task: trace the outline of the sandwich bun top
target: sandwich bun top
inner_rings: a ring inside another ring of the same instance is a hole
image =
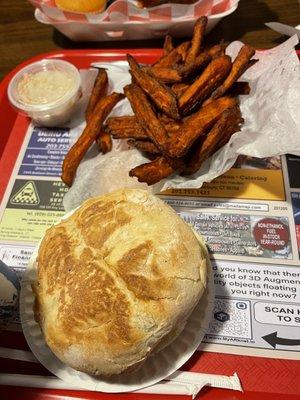
[[[106,1],[104,0],[55,0],[55,3],[58,8],[68,11],[76,12],[80,13],[101,12],[103,11],[106,5]]]
[[[163,347],[176,337],[184,327],[187,319],[204,292],[206,284],[206,250],[193,231],[171,208],[158,198],[144,190],[124,189],[100,197],[89,199],[69,217],[47,230],[39,249],[37,260],[37,280],[34,286],[36,298],[36,317],[43,331],[46,342],[59,359],[75,369],[95,375],[110,376],[134,369],[152,353]]]

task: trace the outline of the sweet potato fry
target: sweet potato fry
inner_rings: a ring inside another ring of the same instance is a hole
[[[137,119],[148,136],[156,145],[163,153],[165,149],[165,144],[168,138],[167,133],[165,129],[157,117],[152,108],[145,94],[140,87],[134,84],[125,86],[124,92],[129,101]]]
[[[204,52],[199,55],[192,61],[188,63],[184,63],[186,64],[179,68],[178,69],[178,73],[185,79],[196,73],[199,73],[203,68],[207,66],[207,65],[211,60],[211,56],[207,53]]]
[[[184,42],[178,46],[171,51],[171,52],[166,55],[162,56],[158,61],[153,64],[153,66],[158,67],[165,68],[169,68],[181,61],[185,59],[187,51],[190,45],[190,42]]]
[[[242,117],[241,112],[239,107],[235,107],[230,110],[226,110],[231,112],[230,113],[232,114],[227,116],[227,124],[225,120],[223,129],[220,128],[220,131],[222,131],[221,137],[214,151],[215,152],[217,151],[228,142],[233,134],[239,131],[240,131],[241,125],[244,121]]]
[[[211,58],[214,58],[225,54],[225,50],[227,46],[227,44],[225,43],[221,43],[217,45],[215,45],[207,49],[204,49],[204,53],[205,52],[211,56]]]
[[[185,114],[191,111],[197,103],[203,102],[213,91],[222,80],[224,80],[230,71],[231,67],[231,62],[230,57],[226,56],[221,56],[211,61],[204,71],[197,80],[196,79],[181,96],[179,99],[178,103],[180,111]]]
[[[101,152],[104,154],[111,151],[112,147],[112,139],[110,134],[103,128],[102,128],[99,135],[96,140],[96,143],[100,152]]]
[[[196,143],[191,149],[186,158],[186,166],[182,174],[189,175],[193,174],[198,171],[204,161],[207,159],[213,154],[228,141],[231,135],[239,130],[239,125],[242,121],[241,115],[239,107],[234,107],[224,111],[221,115],[220,119],[216,122],[208,134],[200,143]]]
[[[248,95],[250,92],[250,86],[248,82],[240,81],[239,82],[235,82],[229,90],[228,93],[229,96]]]
[[[166,35],[163,47],[163,54],[166,55],[168,54],[174,49],[172,37],[170,35]]]
[[[101,98],[95,106],[94,111],[83,132],[76,142],[71,148],[65,157],[62,168],[62,180],[67,186],[71,186],[79,164],[92,143],[95,141],[101,130],[102,124],[113,108],[120,100],[124,98],[124,95],[119,93],[112,93],[111,95]]]
[[[225,145],[227,143],[228,143],[232,135],[237,132],[240,131],[241,125],[244,121],[242,117],[240,117],[240,119],[236,124],[235,126],[233,125],[227,129],[225,129],[221,138],[215,150],[215,152]]]
[[[184,42],[176,48],[181,57],[181,61],[184,62],[185,62],[187,57],[188,51],[190,47],[191,43],[190,41],[186,41],[188,42]]]
[[[180,130],[182,122],[171,118],[164,114],[160,114],[158,118],[164,127],[167,133],[168,137],[171,137],[175,132],[176,134],[179,128]]]
[[[186,64],[187,63],[193,62],[198,55],[200,51],[201,46],[204,34],[208,19],[204,16],[201,16],[196,22],[194,26],[194,30],[190,48],[187,54],[186,60]]]
[[[195,141],[209,130],[225,110],[235,106],[237,103],[236,99],[229,97],[222,97],[201,108],[200,110],[189,117],[185,119],[178,133],[171,137],[166,145],[167,155],[173,157],[180,157],[184,156]]]
[[[176,97],[171,90],[162,84],[155,78],[141,69],[132,56],[127,55],[128,62],[130,66],[130,72],[135,81],[149,96],[151,98],[158,108],[174,119],[179,119],[180,117],[178,110]]]
[[[184,91],[186,91],[189,86],[188,84],[184,83],[174,83],[172,86],[172,90],[175,94],[177,98],[178,98],[182,95]]]
[[[244,72],[258,62],[258,59],[251,59],[248,63],[245,68],[245,71]]]
[[[182,57],[180,53],[178,52],[177,48],[174,48],[172,51],[165,55],[164,55],[157,60],[152,66],[152,67],[163,68],[172,68],[174,64],[175,65],[182,60]]]
[[[255,53],[255,51],[251,46],[244,45],[239,52],[232,65],[232,68],[229,74],[223,83],[211,94],[211,99],[215,99],[225,94],[243,73],[244,73],[248,66],[248,63]]]
[[[232,86],[227,92],[226,94],[227,96],[236,97],[240,95],[247,95],[249,94],[251,89],[249,84],[248,82],[240,81],[239,82],[235,82]],[[215,100],[211,97],[204,101],[203,105],[204,107],[206,105]]]
[[[160,154],[160,150],[156,147],[156,145],[150,141],[142,140],[138,140],[130,139],[126,142],[132,147],[134,147],[144,152],[156,155]]]
[[[86,110],[85,115],[86,113],[86,118],[87,122],[90,119],[94,109],[96,105],[100,98],[105,96],[107,94],[108,82],[108,77],[105,69],[101,68],[99,68],[99,69],[89,100]]]
[[[167,177],[176,171],[171,167],[165,158],[161,156],[155,159],[154,161],[140,165],[132,169],[128,174],[132,177],[137,177],[139,182],[145,182],[149,185],[152,185]]]
[[[112,117],[107,119],[106,124],[106,130],[111,134],[113,138],[120,139],[126,139],[130,138],[141,139],[148,139],[148,136],[141,126],[138,122],[135,116],[124,116],[120,117]]]
[[[165,68],[154,67],[150,68],[143,68],[144,71],[151,75],[152,75],[161,82],[168,84],[169,83],[181,82],[182,78],[178,71],[178,70],[171,68]]]

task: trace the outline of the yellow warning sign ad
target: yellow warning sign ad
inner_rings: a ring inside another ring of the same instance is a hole
[[[58,181],[33,180],[21,179],[16,179],[7,203],[6,208],[23,209],[32,209],[54,211],[64,211],[62,200],[68,189],[62,182]]]
[[[27,181],[18,191],[18,192],[14,194],[10,200],[10,203],[14,205],[18,205],[22,204],[25,205],[29,204],[32,205],[36,205],[40,203],[40,201],[36,187],[34,182],[32,181]]]
[[[211,183],[206,183],[199,189],[170,189],[163,194],[175,195],[180,196],[180,195],[196,197],[232,198],[237,199],[270,200],[281,201],[285,200],[284,181],[280,163],[275,163],[274,159],[272,164],[270,159],[260,159],[260,165],[264,160],[268,160],[265,165],[261,165],[266,169],[259,169],[256,165],[256,159],[252,158],[247,161],[238,163],[230,170],[223,175],[215,179]]]

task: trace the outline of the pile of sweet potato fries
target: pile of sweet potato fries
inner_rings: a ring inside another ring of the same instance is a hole
[[[62,181],[71,186],[78,166],[91,144],[96,141],[100,152],[106,153],[112,149],[112,138],[127,140],[129,145],[138,149],[148,156],[149,162],[133,168],[129,173],[140,181],[151,185],[176,172],[183,175],[191,175],[198,171],[203,162],[229,141],[232,134],[240,130],[240,125],[243,121],[240,110],[237,96],[247,94],[251,91],[247,82],[236,82],[246,70],[256,61],[251,59],[256,51],[252,48],[244,44],[233,62],[225,52],[226,45],[222,43],[209,48],[203,47],[203,39],[207,21],[207,17],[200,17],[195,24],[192,40],[173,48],[172,37],[166,36],[162,57],[151,66],[140,66],[132,56],[127,55],[132,82],[124,88],[124,93],[131,105],[134,115],[106,118],[115,106],[125,95],[117,93],[107,94],[108,79],[105,69],[99,70],[86,112],[87,125],[82,134],[66,156],[63,164]]]

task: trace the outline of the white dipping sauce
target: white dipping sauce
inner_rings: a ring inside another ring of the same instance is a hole
[[[60,70],[49,70],[45,71],[41,71],[34,73],[26,73],[19,82],[17,88],[20,101],[27,104],[47,104],[55,102],[64,97],[69,91],[73,89],[76,82],[75,76]]]
[[[18,111],[30,117],[36,125],[42,126],[53,127],[63,126],[66,122],[70,121],[71,115],[76,109],[76,105],[81,95],[81,78],[78,69],[72,64],[66,61],[57,59],[44,59],[28,65],[15,74],[10,82],[7,91],[10,102]]]

